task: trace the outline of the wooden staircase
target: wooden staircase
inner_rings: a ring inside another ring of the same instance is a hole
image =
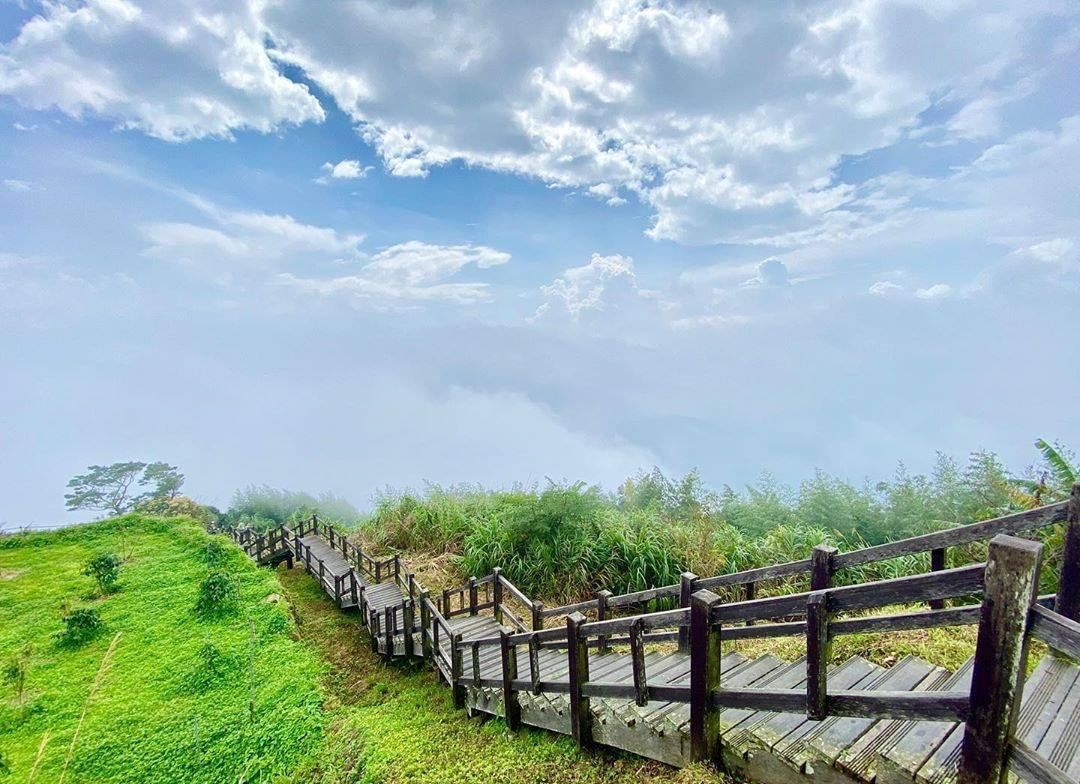
[[[451,689],[454,703],[471,714],[502,716],[511,730],[525,724],[574,737],[578,744],[607,746],[679,766],[707,759],[762,784],[821,782],[828,784],[973,784],[1022,780],[1034,784],[1076,784],[1080,779],[1080,626],[1072,617],[1080,614],[1080,486],[1069,502],[849,553],[819,546],[807,560],[703,579],[686,573],[679,584],[618,596],[602,591],[593,599],[548,609],[519,590],[498,571],[433,599],[395,557],[377,561],[316,520],[253,539],[249,531],[232,534],[252,557],[267,563],[296,559],[343,610],[360,610],[374,649],[385,657],[426,658]],[[835,635],[978,624],[976,655],[953,673],[911,656],[886,669],[857,656],[829,666],[831,640]],[[1066,522],[1066,547],[1058,597],[1036,597],[1042,546],[1011,535]],[[861,584],[832,586],[833,575],[845,568],[930,551],[932,572]],[[736,640],[805,635],[807,656],[790,663],[768,654],[752,659],[726,648]],[[991,538],[988,562],[946,569],[946,548]],[[1023,675],[1030,638],[1050,647],[1028,679]],[[868,611],[922,602],[931,609],[870,616]],[[778,595],[758,598],[756,585],[780,579],[787,589]],[[809,573],[810,592],[791,594],[791,580]],[[741,588],[744,600],[726,600],[711,591]],[[648,602],[678,602],[678,608],[648,611]],[[565,618],[565,626],[543,628],[548,618]],[[637,615],[617,617],[621,607]]]

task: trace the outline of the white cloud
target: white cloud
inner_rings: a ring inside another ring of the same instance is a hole
[[[575,319],[588,311],[602,311],[609,307],[612,300],[638,297],[638,286],[632,258],[620,255],[604,256],[595,252],[587,265],[566,269],[560,278],[540,288],[545,299],[536,312],[535,317],[545,317],[561,313]]]
[[[943,100],[957,110],[938,130],[947,138],[986,138],[1000,130],[1005,109],[1036,88],[1042,75],[1076,48],[1077,10],[1055,2],[918,3],[907,0],[743,3],[599,0],[586,7],[566,0],[545,3],[399,4],[370,0],[328,6],[317,16],[297,0],[202,2],[93,0],[80,7],[52,4],[0,50],[0,90],[35,108],[56,107],[74,117],[91,112],[169,140],[227,135],[245,127],[261,131],[323,118],[323,109],[305,85],[282,74],[277,63],[298,68],[348,114],[394,176],[418,177],[453,161],[532,176],[558,186],[580,188],[614,205],[633,195],[654,209],[650,236],[686,242],[760,242],[788,247],[880,231],[899,206],[869,189],[837,183],[832,176],[840,158],[871,151],[916,131],[921,111]]]
[[[949,284],[938,283],[925,288],[920,288],[915,291],[915,296],[921,299],[931,301],[942,299],[948,297],[952,292],[952,288]]]
[[[1077,244],[1072,238],[1055,238],[1050,240],[1037,243],[1027,248],[1026,253],[1037,260],[1049,263],[1059,263],[1076,260],[1078,248]]]
[[[444,246],[415,241],[410,241],[379,250],[358,274],[327,278],[300,277],[291,273],[280,273],[275,280],[276,285],[316,296],[342,298],[354,306],[396,307],[415,307],[417,303],[442,301],[462,306],[488,301],[492,298],[489,285],[483,282],[448,282],[470,264],[482,270],[508,263],[511,255],[485,246],[462,245]]]
[[[27,192],[38,189],[33,182],[17,179],[4,179],[3,182],[4,187],[13,192]]]
[[[156,0],[136,4],[127,0],[89,0],[77,6],[50,2],[21,28],[17,36],[0,48],[0,91],[35,109],[55,108],[76,118],[91,113],[116,120],[121,127],[134,128],[164,140],[178,141],[209,136],[228,137],[239,128],[266,132],[287,124],[323,120],[325,112],[306,86],[282,76],[267,50],[268,31],[262,20],[261,2],[176,2]]]
[[[878,281],[869,286],[868,293],[874,296],[884,298],[890,298],[898,296],[905,292],[905,288],[899,284],[889,281]]]
[[[335,163],[327,162],[323,164],[322,169],[326,174],[315,181],[325,184],[329,179],[355,179],[365,177],[372,167],[368,166],[362,166],[358,160],[352,159],[346,159]]]

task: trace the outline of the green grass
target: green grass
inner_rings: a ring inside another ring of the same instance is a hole
[[[325,688],[337,703],[332,706],[332,728],[323,747],[298,768],[291,781],[318,784],[432,784],[483,781],[517,784],[627,784],[634,782],[706,783],[717,784],[731,780],[700,767],[679,771],[643,759],[602,750],[583,754],[568,738],[528,727],[511,734],[500,719],[468,719],[464,711],[453,709],[449,689],[438,684],[432,671],[422,666],[409,668],[397,663],[387,666],[371,652],[356,616],[342,614],[323,595],[313,580],[297,570],[278,574],[300,622],[300,635],[317,646],[330,665]]]
[[[273,574],[257,568],[233,546],[226,549],[226,568],[238,583],[239,596],[234,609],[205,619],[194,614],[198,586],[208,572],[205,554],[208,536],[190,519],[163,520],[133,516],[53,533],[0,538],[0,663],[7,664],[29,643],[31,647],[24,699],[20,702],[9,684],[0,693],[0,748],[11,768],[10,781],[26,782],[45,738],[33,782],[57,782],[71,749],[65,782],[270,782],[291,771],[298,757],[321,744],[325,730],[320,677],[326,668],[313,648],[292,639],[293,623],[286,603],[272,601],[281,589]],[[83,647],[67,648],[55,642],[64,610],[94,606],[105,622],[105,631]],[[100,598],[94,581],[82,573],[87,560],[101,552],[116,552],[125,558],[116,592]],[[205,674],[199,652],[209,641],[221,653],[217,677]],[[86,714],[73,749],[72,740],[84,709]],[[116,646],[104,670],[101,665],[112,642]],[[96,675],[100,686],[88,702]]]

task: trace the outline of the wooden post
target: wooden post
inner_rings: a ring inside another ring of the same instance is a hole
[[[1008,777],[1008,757],[1022,698],[1028,646],[1027,624],[1030,608],[1036,600],[1042,548],[1040,543],[999,534],[989,544],[984,593],[975,652],[970,691],[970,703],[961,751],[957,784],[1006,784]]]
[[[461,710],[466,704],[466,693],[464,685],[459,682],[463,676],[462,657],[462,635],[458,633],[451,636],[451,679],[453,706]]]
[[[543,629],[544,619],[542,614],[544,607],[543,603],[539,601],[533,601],[532,610],[532,629],[535,631]]]
[[[404,651],[406,657],[411,658],[414,653],[414,602],[408,598],[402,601],[402,616]]]
[[[396,582],[400,583],[400,558],[399,554],[395,554],[393,558],[394,564],[394,577]]]
[[[495,567],[492,573],[492,577],[494,610],[493,614],[496,620],[501,624],[503,620],[502,606],[503,588],[501,581],[501,568]]]
[[[423,591],[420,595],[421,640],[422,654],[425,659],[431,659],[433,656],[433,652],[431,636],[431,619],[429,603],[430,597],[428,591]]]
[[[512,681],[517,678],[517,664],[516,647],[510,643],[509,635],[504,629],[500,634],[502,673],[502,681],[504,716],[508,729],[517,730],[521,724],[521,709],[512,686]]]
[[[368,627],[371,643],[371,648],[374,653],[378,654],[379,619],[377,611],[375,609],[371,609]]]
[[[744,601],[751,601],[755,599],[756,593],[756,582],[749,582],[744,585]],[[750,619],[745,622],[745,625],[750,626],[754,624],[754,620]]]
[[[639,706],[645,706],[648,701],[648,689],[643,636],[644,632],[644,623],[641,618],[637,618],[632,623],[629,630],[629,640],[630,644],[633,679],[635,690],[635,703]]]
[[[475,577],[471,577],[468,584],[469,596],[469,614],[473,616],[477,615],[478,594],[477,581]]]
[[[389,606],[384,609],[384,637],[386,642],[385,651],[385,657],[388,661],[392,659],[394,651],[395,621],[395,614],[393,606]]]
[[[613,593],[607,589],[596,592],[595,597],[597,601],[597,616],[598,620],[604,620],[608,618],[608,602]],[[608,641],[609,635],[598,635],[598,652],[602,653],[607,652],[609,648]]]
[[[692,594],[690,609],[690,682],[691,692],[690,715],[690,762],[703,762],[717,759],[719,755],[719,710],[711,703],[711,693],[720,687],[721,677],[721,630],[719,625],[713,625],[711,621],[712,609],[721,603],[720,597],[706,589]]]
[[[1080,622],[1080,482],[1073,484],[1067,510],[1065,541],[1063,551],[1063,563],[1054,611],[1074,621]]]
[[[450,593],[449,589],[444,589],[442,593],[442,607],[440,611],[445,618],[450,618]]]
[[[588,747],[592,745],[592,717],[589,698],[582,693],[582,686],[589,681],[589,665],[587,639],[579,630],[586,620],[580,612],[575,612],[567,616],[568,670],[571,734],[580,747]]]
[[[481,670],[480,663],[479,644],[474,642],[471,646],[472,674],[474,688],[479,689],[481,685]]]
[[[837,553],[837,548],[827,545],[818,545],[813,550],[811,556],[811,591],[817,591],[824,590],[830,587],[833,570],[832,563],[833,556]]]
[[[827,591],[816,591],[807,598],[806,664],[807,718],[813,720],[823,720],[827,715],[827,672],[830,655],[828,596]]]
[[[375,561],[375,569],[374,578],[376,583],[381,582],[381,567],[382,565],[380,561]]]
[[[946,563],[947,549],[943,547],[931,550],[930,556],[931,562],[931,572],[943,571],[946,567]],[[937,599],[928,601],[929,608],[935,610],[944,609],[946,604],[944,599]]]
[[[529,650],[530,672],[531,692],[535,695],[540,694],[539,640],[535,635],[529,636]]]
[[[691,601],[694,590],[694,584],[698,576],[690,572],[685,572],[680,575],[680,608],[687,608],[691,606]],[[689,627],[685,625],[680,625],[678,632],[678,651],[682,653],[689,653]]]

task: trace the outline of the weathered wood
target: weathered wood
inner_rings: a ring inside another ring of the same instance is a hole
[[[544,607],[542,602],[537,601],[532,603],[532,629],[535,631],[543,629],[544,619]]]
[[[608,615],[608,602],[613,593],[608,590],[603,590],[596,592],[595,597],[597,601],[597,620],[601,621],[606,619]],[[600,652],[606,652],[608,649],[608,636],[602,634],[597,636],[597,647]]]
[[[649,690],[645,662],[644,639],[644,624],[638,619],[630,626],[629,639],[635,697],[635,703],[639,706],[645,706],[649,699]]]
[[[827,591],[822,590],[811,593],[807,601],[806,626],[806,691],[807,695],[806,712],[807,718],[813,720],[823,720],[827,714],[826,696],[827,692],[827,671],[830,658],[828,595]]]
[[[1035,637],[1054,649],[1080,661],[1080,624],[1054,611],[1035,604],[1031,611],[1031,624],[1030,631]]]
[[[492,581],[494,616],[499,623],[503,623],[503,611],[502,607],[503,601],[503,585],[501,579],[501,568],[495,567],[492,573]]]
[[[719,712],[710,700],[710,695],[721,686],[721,627],[711,622],[712,609],[721,603],[720,597],[706,589],[693,593],[690,602],[690,623],[689,627],[690,661],[690,762],[700,762],[719,759]]]
[[[1013,772],[1020,775],[1029,784],[1077,784],[1070,776],[1049,763],[1045,758],[1022,742],[1017,740],[1013,742],[1010,757],[1010,767]]]
[[[462,637],[460,633],[451,635],[451,677],[452,699],[454,707],[460,709],[465,708],[467,696],[464,685],[460,682],[463,674],[462,647]]]
[[[1063,555],[1063,563],[1058,592],[1054,610],[1072,621],[1080,622],[1080,482],[1073,485],[1067,507],[1066,519],[1067,523]]]
[[[502,632],[501,640],[502,692],[503,696],[504,718],[509,730],[517,730],[521,724],[521,709],[512,684],[517,679],[517,658],[516,647],[511,644],[507,632]],[[496,586],[500,583],[496,582]]]
[[[818,591],[826,589],[830,586],[832,577],[834,571],[833,560],[837,553],[837,548],[827,545],[816,545],[811,554],[811,572],[810,587],[811,591]]]
[[[1065,520],[1067,502],[1060,502],[1035,509],[993,519],[871,547],[839,554],[834,558],[834,568],[839,569],[925,552],[937,548],[950,547],[988,539],[999,534],[1011,534],[1043,527]]]
[[[478,611],[478,583],[476,578],[470,578],[468,583],[469,605],[469,614],[475,616]]]
[[[935,572],[944,570],[946,567],[947,548],[942,547],[933,549],[930,554],[931,562],[931,571]],[[928,602],[930,609],[943,609],[945,606],[945,600],[941,599],[933,599]]]
[[[679,605],[682,610],[691,607],[692,596],[695,591],[695,581],[699,578],[696,574],[689,572],[683,572],[680,576],[680,582]],[[678,646],[678,650],[683,653],[689,652],[689,636],[690,632],[688,627],[680,627],[679,631]]]
[[[431,627],[432,625],[430,607],[430,599],[429,592],[425,590],[420,593],[420,613],[421,635],[421,650],[424,659],[432,659],[432,650]]]
[[[534,695],[540,694],[540,653],[539,641],[535,636],[531,636],[528,641],[530,669],[530,680],[529,691]]]
[[[744,584],[744,601],[753,601],[756,597],[756,582],[751,581]],[[748,626],[754,625],[755,621],[752,619],[746,622],[747,627]]]
[[[585,638],[579,631],[585,620],[581,613],[575,612],[567,616],[566,623],[568,647],[568,668],[569,704],[571,734],[579,746],[587,747],[592,745],[592,715],[589,698],[582,692],[582,686],[589,681],[589,656]]]
[[[998,535],[990,542],[985,580],[985,592],[973,666],[970,709],[964,733],[957,784],[1007,784],[1008,750],[1015,727],[1022,697],[1027,651],[1026,625],[1030,608],[1036,602],[1042,544],[1005,535]]]
[[[407,599],[402,601],[401,610],[402,616],[403,646],[405,656],[410,657],[414,656],[414,601]]]

